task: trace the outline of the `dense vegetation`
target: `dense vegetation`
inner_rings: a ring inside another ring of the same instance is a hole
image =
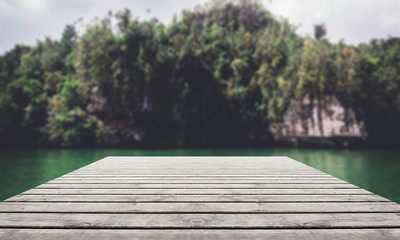
[[[60,40],[45,39],[33,47],[18,45],[0,57],[0,145],[109,146],[163,147],[170,146],[252,146],[256,144],[271,143],[272,137],[269,126],[281,120],[291,100],[309,96],[314,99],[326,95],[335,95],[345,107],[351,107],[365,124],[370,143],[400,145],[400,39],[391,37],[354,46],[343,43],[333,44],[325,37],[326,31],[323,25],[315,26],[315,37],[305,37],[297,35],[293,26],[284,19],[276,18],[257,2],[241,1],[218,1],[199,7],[192,11],[185,11],[167,26],[156,20],[142,21],[133,19],[129,10],[111,14],[96,23],[91,25],[79,36],[74,25],[67,25]]]

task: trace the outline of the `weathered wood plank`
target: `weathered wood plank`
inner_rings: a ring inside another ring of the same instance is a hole
[[[300,176],[294,177],[278,177],[280,176],[272,177],[257,177],[253,178],[249,177],[213,177],[215,178],[209,177],[197,177],[194,175],[190,177],[189,176],[183,177],[148,177],[144,176],[140,177],[129,177],[125,176],[105,177],[100,176],[98,177],[73,177],[67,175],[62,177],[57,178],[57,180],[70,180],[74,181],[93,180],[151,180],[149,181],[158,180],[174,180],[207,181],[213,180],[224,181],[240,181],[238,180],[251,181],[255,180],[258,181],[274,181],[301,180],[324,181],[329,181],[333,180],[336,181],[339,179],[332,177],[298,177]]]
[[[103,194],[134,194],[138,195],[153,194],[167,194],[196,195],[207,194],[222,195],[226,194],[231,195],[239,195],[243,194],[248,195],[262,195],[269,194],[273,195],[280,194],[297,194],[301,195],[320,194],[328,195],[353,194],[372,194],[366,190],[360,189],[291,189],[256,189],[258,190],[250,189],[162,189],[164,188],[156,189],[44,189],[34,188],[23,193],[26,194],[49,194],[47,195],[56,194],[78,194],[82,195]]]
[[[301,228],[372,228],[380,227],[393,228],[400,228],[400,213],[359,213],[299,214],[190,214],[71,214],[49,213],[0,213],[0,225],[4,228],[16,227],[23,228],[106,228],[146,229],[181,228],[219,229],[223,228],[232,229],[249,229],[253,228],[274,229]]]
[[[383,212],[390,213],[400,213],[400,205],[391,203],[304,203],[300,204],[296,203],[204,203],[92,203],[23,203],[9,203],[5,202],[0,204],[0,212],[16,212],[27,213],[31,212],[40,213],[128,213],[231,213],[255,213],[253,214],[262,213],[342,213],[346,212],[351,213],[379,213]]]
[[[47,182],[53,184],[67,184],[84,183],[88,184],[92,183],[99,184],[122,183],[138,184],[142,183],[153,184],[157,184],[168,183],[172,184],[176,183],[185,184],[194,184],[198,183],[207,184],[239,184],[243,183],[254,184],[268,183],[287,184],[307,184],[311,183],[326,184],[342,184],[346,182],[339,180],[295,180],[297,179],[291,180],[170,180],[166,179],[158,180],[129,180],[121,179],[123,180],[105,179],[101,179],[91,180],[93,179],[85,180],[72,180],[58,179]]]
[[[165,169],[167,170],[157,170],[159,171],[153,170],[149,171],[143,170],[137,170],[115,169],[115,171],[107,170],[100,170],[95,170],[88,172],[81,172],[86,173],[91,175],[94,173],[98,173],[100,172],[104,174],[111,174],[117,172],[122,175],[140,175],[144,176],[155,175],[164,175],[168,174],[179,175],[188,175],[186,174],[194,175],[207,173],[213,175],[221,175],[225,174],[234,175],[241,175],[245,173],[248,174],[255,174],[260,175],[264,174],[269,175],[293,174],[297,174],[301,172],[308,175],[316,172],[317,171],[307,171],[301,170],[291,171],[287,170],[287,171],[276,169],[277,170],[270,169],[272,170],[260,170],[260,169],[252,171],[246,170],[246,169],[234,171],[216,171],[202,170],[204,171],[198,170],[186,170],[176,171]]]
[[[231,178],[240,179],[244,178],[244,179],[248,178],[252,179],[257,178],[283,178],[287,177],[316,178],[335,178],[331,176],[326,174],[294,174],[290,175],[286,174],[278,175],[274,174],[270,175],[175,175],[171,174],[167,175],[138,175],[124,174],[126,175],[120,174],[76,174],[70,173],[61,177],[64,178],[97,178],[99,177],[104,178],[108,177],[113,178],[119,178],[117,177],[125,178],[123,177],[132,178],[157,178],[155,179],[162,178],[189,178],[187,179],[194,178],[207,178],[218,179]]]
[[[301,203],[308,202],[389,202],[389,200],[379,196],[370,194],[364,195],[294,195],[290,194],[272,195],[176,195],[166,194],[162,195],[158,194],[154,195],[67,195],[63,194],[57,195],[26,195],[22,194],[10,198],[5,201],[34,202],[229,202],[297,202]]]
[[[216,176],[206,175],[203,176],[199,175],[121,175],[110,175],[106,174],[102,175],[77,175],[68,174],[59,178],[78,179],[94,179],[99,178],[122,179],[216,179],[221,180],[228,179],[226,180],[233,179],[237,179],[235,180],[241,179],[245,180],[246,179],[338,179],[334,177],[327,175],[283,175],[285,176],[279,175],[261,175],[257,176],[241,175],[214,175]]]
[[[233,184],[229,183],[207,184],[200,183],[188,184],[173,184],[167,183],[161,184],[157,183],[151,184],[135,184],[125,183],[103,184],[88,184],[84,183],[66,184],[49,183],[38,186],[37,189],[44,189],[48,188],[57,189],[79,188],[84,189],[90,189],[94,188],[99,189],[158,189],[162,188],[167,189],[222,189],[220,188],[229,189],[244,189],[242,188],[251,189],[292,189],[296,188],[301,189],[318,189],[322,188],[327,189],[353,189],[358,188],[352,185],[343,183],[335,184],[322,184],[318,183],[304,184],[286,184],[272,183],[266,184],[262,183],[252,184],[245,184],[241,183]]]
[[[400,229],[306,229],[266,230],[181,230],[108,230],[98,229],[94,230],[66,229],[0,229],[0,239],[7,240],[24,240],[31,239],[52,240],[56,239],[61,240],[68,240],[72,239],[77,240],[98,239],[96,240],[107,239],[130,240],[142,239],[151,240],[171,239],[178,240],[207,240],[211,239],[218,240],[241,240],[246,239],[261,240],[270,239],[279,240],[296,239],[319,240],[329,240],[333,239],[338,240],[374,240],[378,239],[395,240],[400,238]]]
[[[297,178],[295,177],[306,178],[336,178],[332,176],[324,174],[301,174],[301,172],[296,174],[274,174],[252,175],[204,175],[200,174],[194,175],[181,174],[177,175],[176,174],[158,175],[154,175],[148,174],[144,175],[124,174],[109,174],[105,173],[89,174],[76,174],[70,173],[66,175],[62,176],[62,178],[99,178],[97,177],[105,178],[109,177],[110,178],[116,178],[121,177],[146,179],[149,178],[153,179],[166,178],[177,178],[179,179],[184,178],[188,179],[195,178],[218,179],[222,179],[226,178],[230,179],[232,178],[239,179],[244,178],[244,179],[248,178],[252,179],[256,178],[273,178],[292,177]]]
[[[0,204],[0,239],[81,239],[99,238],[110,239],[284,239],[290,238],[307,239],[398,239],[400,235],[400,206],[386,199],[285,157],[134,157],[119,157],[104,159],[11,198]]]

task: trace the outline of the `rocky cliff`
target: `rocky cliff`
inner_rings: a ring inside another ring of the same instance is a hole
[[[347,137],[363,138],[366,135],[363,122],[357,119],[353,109],[349,107],[344,107],[335,96],[325,96],[318,98],[313,98],[306,96],[300,101],[292,101],[285,114],[282,122],[271,126],[271,131],[277,139],[282,138],[305,138],[310,137],[314,138]]]

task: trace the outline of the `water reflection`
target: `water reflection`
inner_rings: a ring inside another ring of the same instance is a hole
[[[361,151],[349,150],[345,151],[333,150],[295,150],[287,154],[306,164],[314,167],[351,183],[400,203],[400,152],[396,151],[375,151],[365,150]]]
[[[368,190],[400,203],[400,151],[345,150],[298,149],[251,149],[229,150],[123,150],[107,149],[95,150],[91,149],[85,150],[55,150],[2,150],[0,156],[0,201],[34,187],[107,156],[181,156],[185,155],[192,156],[222,156],[226,155],[245,156],[288,156],[316,168]]]

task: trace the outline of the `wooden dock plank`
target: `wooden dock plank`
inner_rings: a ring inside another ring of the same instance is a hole
[[[140,175],[124,174],[126,175],[120,174],[78,174],[70,173],[59,178],[89,178],[94,177],[92,178],[103,177],[101,178],[108,177],[117,177],[140,178],[178,178],[211,178],[213,179],[226,178],[277,178],[298,177],[305,178],[309,177],[314,178],[335,178],[329,175],[323,174],[295,174],[287,175],[289,174],[275,175],[265,175],[267,174],[259,175],[199,175],[172,175],[174,174],[166,175]]]
[[[0,204],[0,239],[88,239],[92,238],[109,239],[284,239],[291,238],[310,239],[400,239],[400,205],[293,160],[285,157],[109,157],[6,200]]]
[[[306,202],[389,202],[389,200],[373,194],[361,195],[295,195],[291,194],[271,195],[176,195],[168,194],[164,195],[160,194],[152,195],[85,195],[66,195],[62,194],[58,195],[26,195],[22,194],[8,199],[4,202],[133,202],[131,203],[140,202],[222,202],[226,203],[233,202],[254,202],[258,203],[267,202],[296,202],[299,204]]]
[[[352,185],[344,183],[333,184],[329,183],[324,184],[320,183],[306,183],[302,184],[294,183],[289,184],[273,183],[254,183],[250,184],[238,183],[234,184],[230,183],[209,184],[199,183],[190,183],[192,184],[184,183],[178,183],[174,184],[168,183],[143,183],[139,184],[129,183],[105,183],[101,184],[95,183],[96,184],[78,183],[73,184],[69,183],[65,184],[54,183],[49,184],[44,184],[37,187],[37,189],[66,189],[70,188],[77,189],[90,189],[94,188],[99,189],[222,189],[220,188],[229,189],[292,189],[296,188],[303,189],[318,189],[322,188],[333,189],[355,189],[356,187]]]
[[[238,176],[228,175],[230,176],[216,175],[215,177],[209,176],[198,176],[194,175],[190,176],[164,176],[160,175],[156,176],[150,176],[144,175],[140,176],[132,175],[114,175],[113,177],[97,176],[90,175],[86,176],[82,175],[68,175],[58,178],[57,180],[61,179],[73,181],[74,180],[78,181],[83,180],[114,180],[112,179],[119,180],[205,180],[219,180],[223,181],[236,180],[264,180],[268,181],[275,180],[310,180],[333,181],[342,181],[332,176],[312,176],[306,175],[302,176],[290,175],[285,176],[273,175],[260,176],[256,177],[244,176]],[[109,174],[105,176],[110,176]]]
[[[302,203],[301,209],[297,203],[237,203],[233,202],[227,203],[139,203],[71,203],[52,203],[51,205],[42,202],[38,203],[25,203],[13,202],[11,203],[5,203],[0,205],[0,213],[12,212],[25,213],[33,212],[38,213],[131,213],[250,213],[341,213],[349,212],[354,213],[366,213],[377,212],[400,213],[400,205],[391,203]]]
[[[296,239],[319,240],[329,240],[333,239],[338,240],[374,240],[378,239],[397,240],[400,235],[400,229],[381,229],[307,229],[263,230],[247,230],[243,229],[237,230],[171,230],[164,229],[160,230],[121,230],[115,229],[111,230],[107,229],[23,229],[0,229],[0,239],[24,240],[29,239],[52,240],[56,239],[61,240],[68,240],[107,239],[130,240],[142,239],[151,240],[169,239],[178,240],[207,240],[211,239],[218,240],[235,240],[252,239],[261,240],[270,239],[279,240]]]
[[[170,214],[103,214],[99,213],[75,214],[49,213],[0,213],[0,226],[7,228],[13,227],[24,228],[72,228],[76,229],[97,228],[102,229],[106,228],[115,229],[207,229],[276,229],[299,228],[375,228],[379,227],[394,228],[400,228],[400,213],[317,213],[297,214],[293,213],[277,214],[243,214],[239,213],[235,214]]]
[[[108,195],[116,194],[134,194],[138,195],[155,194],[169,194],[192,195],[199,195],[204,194],[208,195],[212,194],[217,195],[222,195],[226,194],[231,195],[244,195],[285,194],[301,194],[305,195],[316,194],[332,195],[343,194],[369,194],[369,192],[365,190],[357,188],[343,189],[256,189],[258,190],[250,189],[222,189],[224,188],[216,189],[165,189],[161,188],[157,189],[98,189],[100,188],[92,189],[54,189],[34,188],[23,193],[26,194],[45,194],[49,195],[66,194],[92,195],[97,194],[110,194]]]

